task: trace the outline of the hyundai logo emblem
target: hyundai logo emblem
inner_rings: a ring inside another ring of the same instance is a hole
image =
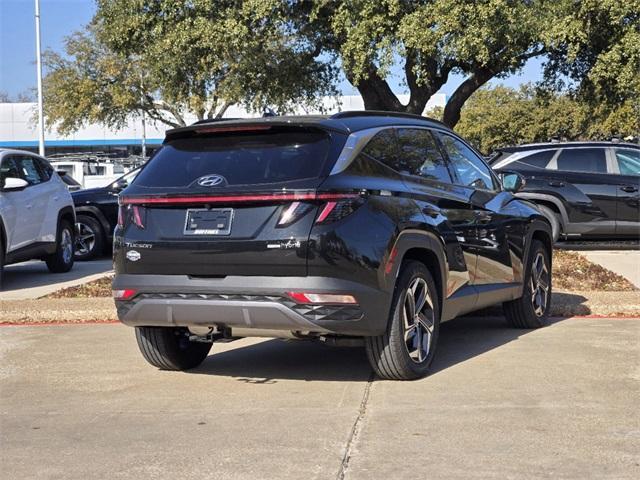
[[[205,187],[213,187],[225,185],[227,183],[225,178],[219,175],[208,175],[201,177],[197,181],[197,185]]]

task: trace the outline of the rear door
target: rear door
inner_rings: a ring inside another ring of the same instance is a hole
[[[557,157],[551,163],[548,175],[550,175],[549,186],[558,190],[566,201],[570,226],[567,230],[571,233],[580,233],[584,235],[614,234],[615,230],[615,224],[617,204],[617,190],[611,179],[607,169],[606,148],[600,147],[577,147],[562,149]]]
[[[318,209],[316,191],[342,144],[335,134],[312,128],[267,126],[261,125],[254,127],[235,127],[231,130],[206,128],[166,142],[162,149],[141,171],[123,195],[125,224],[126,272],[131,273],[183,274],[203,276],[248,275],[306,275],[307,240]]]
[[[631,235],[640,236],[640,149],[624,148],[613,148],[614,162],[613,161],[617,192],[617,206],[616,233],[622,235]]]
[[[446,219],[439,227],[443,236],[447,239],[448,257],[450,273],[447,294],[449,296],[476,277],[477,251],[475,243],[476,231],[476,218],[470,202],[469,190],[454,184],[453,178],[432,131],[427,129],[409,128],[397,128],[397,137],[400,148],[401,163],[393,167],[403,173],[403,178],[413,197],[425,216]]]
[[[467,195],[474,217],[475,236],[471,239],[477,256],[476,267],[470,282],[475,285],[508,284],[522,281],[525,223],[512,194],[501,190],[497,181],[488,166],[475,152],[459,139],[446,133],[438,133],[454,176],[454,183]]]

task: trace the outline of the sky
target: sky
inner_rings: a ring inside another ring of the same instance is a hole
[[[0,92],[8,93],[12,98],[23,92],[28,92],[36,86],[34,0],[0,0]],[[40,0],[42,50],[50,49],[62,53],[65,37],[80,29],[90,21],[95,10],[95,3],[91,0]],[[531,59],[519,74],[510,76],[504,79],[494,80],[492,84],[501,84],[515,88],[522,83],[535,82],[541,79],[542,71],[542,59]],[[452,94],[464,78],[458,75],[452,75],[440,91],[448,95]],[[344,79],[339,86],[343,95],[356,95],[358,91]],[[403,93],[398,81],[392,87],[395,93]]]

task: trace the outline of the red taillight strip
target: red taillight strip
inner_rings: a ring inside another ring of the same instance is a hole
[[[198,128],[194,131],[198,134],[207,133],[220,133],[229,132],[248,131],[246,132],[255,131],[261,131],[268,130],[272,128],[271,126],[257,125],[251,126],[239,126],[217,127]]]
[[[359,197],[358,193],[286,193],[284,194],[240,195],[200,196],[186,196],[164,197],[143,196],[139,197],[120,197],[120,203],[123,205],[166,204],[197,204],[220,203],[262,202],[277,201],[321,200],[328,201]]]
[[[317,218],[316,223],[322,223],[328,216],[338,203],[334,201],[330,201],[328,202],[327,202]]]

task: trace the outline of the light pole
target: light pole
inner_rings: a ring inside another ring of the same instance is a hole
[[[36,52],[37,78],[38,100],[38,113],[39,147],[39,153],[42,157],[45,155],[44,132],[43,97],[42,90],[42,76],[41,53],[40,24],[40,11],[39,0],[35,0],[35,16],[36,38]]]

